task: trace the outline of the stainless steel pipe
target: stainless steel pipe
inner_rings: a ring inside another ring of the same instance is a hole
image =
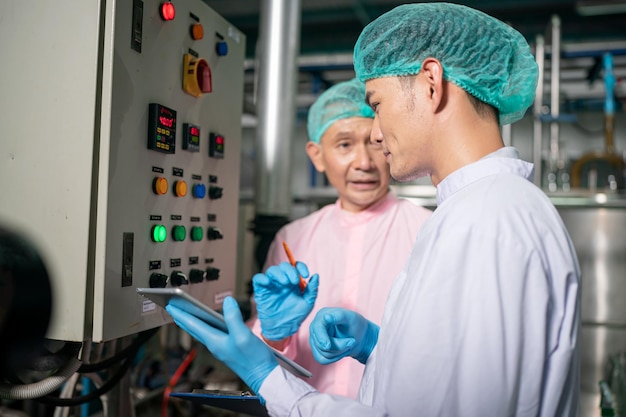
[[[300,0],[263,0],[261,4],[259,41],[257,45],[256,92],[256,105],[258,121],[256,136],[256,156],[255,203],[257,215],[289,215],[291,206],[291,147],[296,113],[295,101],[298,71],[297,65],[300,43],[300,27],[301,5]]]

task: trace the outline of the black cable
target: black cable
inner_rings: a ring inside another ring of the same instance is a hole
[[[111,357],[97,363],[91,364],[84,364],[78,369],[77,373],[87,373],[96,372],[107,368],[127,358],[131,353],[132,355],[134,349],[137,349],[151,338],[160,329],[157,327],[152,329],[139,333],[137,338],[133,342],[133,343]]]
[[[159,329],[158,327],[140,333],[133,343],[125,348],[113,357],[95,364],[80,367],[78,373],[89,373],[94,371],[83,370],[83,368],[99,370],[104,368],[108,364],[116,363],[124,360],[113,376],[112,376],[100,387],[86,395],[67,399],[49,395],[34,399],[42,404],[61,407],[68,407],[80,405],[91,401],[98,398],[106,393],[114,387],[122,378],[130,368],[141,346],[155,334]]]
[[[49,395],[37,398],[35,400],[43,404],[52,406],[63,407],[69,407],[81,405],[96,399],[108,392],[118,383],[130,368],[134,360],[134,355],[130,355],[120,366],[112,377],[100,387],[86,395],[72,398],[61,398]],[[138,353],[138,348],[134,353]]]

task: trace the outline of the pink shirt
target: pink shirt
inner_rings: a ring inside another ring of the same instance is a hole
[[[321,307],[342,307],[355,310],[377,324],[381,323],[385,303],[392,284],[407,260],[420,227],[430,215],[432,211],[402,199],[389,192],[385,198],[365,211],[353,213],[342,210],[339,200],[303,218],[294,221],[279,230],[269,250],[264,270],[271,266],[287,260],[282,245],[283,240],[287,243],[296,259],[307,264],[310,274],[318,273],[320,278],[319,291],[315,306],[300,328],[297,334],[293,335],[284,353],[311,371],[314,376],[307,381],[321,392],[341,395],[356,399],[364,367],[357,361],[349,358],[324,366],[314,360],[309,346],[309,325]],[[260,322],[254,319],[253,331],[260,336]]]

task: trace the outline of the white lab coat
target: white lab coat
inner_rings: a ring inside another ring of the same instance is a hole
[[[504,148],[476,162],[462,168],[443,180],[437,190],[438,208],[421,229],[408,263],[394,284],[387,303],[377,345],[367,363],[358,402],[318,393],[303,382],[277,368],[270,374],[259,390],[273,416],[440,416],[451,417],[518,416],[549,417],[578,415],[579,368],[578,333],[580,322],[580,273],[574,247],[556,210],[544,193],[530,182],[532,165],[518,159],[516,149]]]

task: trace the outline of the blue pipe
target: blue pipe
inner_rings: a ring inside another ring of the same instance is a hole
[[[609,52],[603,54],[604,74],[604,78],[606,90],[605,106],[604,110],[606,115],[614,115],[615,111],[614,86],[616,82],[615,77],[613,73],[613,63],[612,54]]]

